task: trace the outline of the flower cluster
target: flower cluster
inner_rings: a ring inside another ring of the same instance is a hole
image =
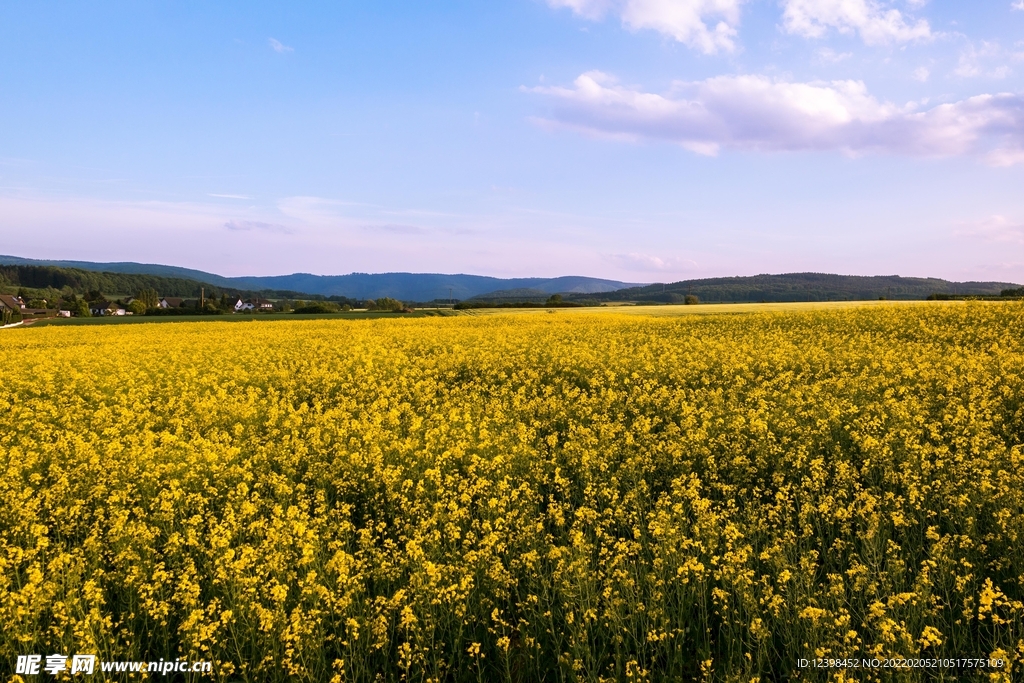
[[[783,680],[802,676],[798,658],[991,657],[1007,661],[994,677],[1018,675],[1024,651],[1024,309],[1019,304],[972,303],[670,317],[575,312],[408,320],[227,322],[47,328],[0,335],[0,624],[0,662],[37,652],[92,652],[102,660],[210,660],[222,680],[285,681]]]

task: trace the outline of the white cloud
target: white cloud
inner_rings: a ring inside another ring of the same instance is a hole
[[[960,237],[979,238],[989,241],[1000,242],[1024,243],[1024,223],[1013,221],[1002,215],[993,215],[982,221],[964,226],[953,234]]]
[[[816,54],[820,62],[831,64],[836,64],[852,57],[852,52],[837,53],[832,48],[824,47],[817,50]]]
[[[239,231],[243,232],[258,231],[286,234],[293,234],[293,230],[284,225],[259,221],[233,219],[224,223],[224,227],[232,231]]]
[[[832,28],[843,34],[858,34],[865,44],[872,45],[906,42],[929,39],[933,35],[927,20],[908,20],[898,9],[890,8],[878,0],[784,0],[783,26],[788,32],[811,38],[822,37]]]
[[[926,82],[930,76],[930,72],[928,68],[924,67],[918,67],[912,74],[914,79],[922,82]]]
[[[421,227],[413,225],[397,224],[373,224],[363,226],[364,230],[374,233],[384,233],[396,235],[422,235],[427,233],[427,230]]]
[[[276,39],[271,37],[268,40],[270,47],[275,51],[281,54],[293,52],[293,48],[285,45]]]
[[[608,255],[607,259],[626,271],[652,273],[656,272],[675,273],[680,273],[692,271],[697,268],[697,264],[693,260],[670,256],[658,256],[635,252]]]
[[[1011,68],[1002,61],[1017,59],[1017,55],[1003,48],[998,41],[981,41],[980,47],[976,47],[974,43],[970,42],[961,50],[958,60],[958,64],[952,75],[962,78],[986,77],[997,79],[1003,79],[1012,73]]]
[[[992,165],[1010,165],[1024,161],[1024,96],[1010,93],[986,94],[920,111],[914,103],[901,106],[877,100],[861,81],[835,81],[827,83],[801,83],[773,80],[763,76],[722,76],[692,83],[678,83],[667,95],[649,93],[623,86],[607,75],[596,71],[582,74],[571,87],[541,87],[531,89],[555,101],[553,116],[545,123],[623,139],[648,139],[670,141],[699,154],[714,155],[722,148],[770,151],[836,150],[855,155],[876,152],[923,156],[982,155]]]
[[[610,14],[617,15],[625,26],[633,30],[649,29],[657,31],[706,54],[712,54],[722,51],[734,51],[735,45],[734,40],[740,17],[740,6],[744,0],[547,0],[551,6],[568,8],[579,15],[592,20],[599,20]]]
[[[1011,9],[1016,10],[1020,10],[1024,11],[1024,0],[1018,0],[1011,4]]]

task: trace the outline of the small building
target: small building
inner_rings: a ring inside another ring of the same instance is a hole
[[[0,295],[0,310],[8,310],[21,313],[25,310],[26,306],[24,301],[19,297],[11,295]]]
[[[246,303],[251,304],[253,309],[259,311],[274,311],[274,306],[273,302],[268,300],[259,298],[248,299]]]
[[[95,316],[122,316],[126,313],[125,309],[112,302],[98,301],[89,304],[90,312]]]
[[[58,311],[58,317],[68,318],[72,317],[72,314],[70,310],[65,310],[63,309]]]
[[[158,301],[157,307],[162,309],[177,308],[181,307],[183,299],[179,297],[163,297]]]

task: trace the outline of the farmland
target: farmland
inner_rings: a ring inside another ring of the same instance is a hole
[[[784,680],[1011,677],[1024,665],[1024,306],[1018,303],[640,308],[365,320],[267,320],[257,326],[205,321],[154,325],[58,326],[0,332],[0,493],[0,668],[22,653],[96,653],[102,660],[211,659],[217,680],[399,681]],[[801,658],[999,658],[1003,668],[829,671],[800,667]]]

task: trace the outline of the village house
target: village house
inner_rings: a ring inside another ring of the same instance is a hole
[[[255,310],[262,311],[274,311],[274,306],[273,302],[265,299],[258,298],[254,298],[249,300]]]
[[[126,314],[125,309],[112,302],[98,301],[89,304],[90,311],[93,316],[122,316]]]
[[[236,312],[253,311],[274,311],[274,305],[271,301],[263,299],[257,298],[248,299],[243,301],[241,298],[236,298],[233,307]]]
[[[178,297],[163,297],[158,301],[157,307],[162,309],[177,308],[181,307],[183,299]]]
[[[19,297],[11,295],[0,295],[0,310],[9,310],[13,312],[21,313],[25,311],[26,307],[24,301]]]

